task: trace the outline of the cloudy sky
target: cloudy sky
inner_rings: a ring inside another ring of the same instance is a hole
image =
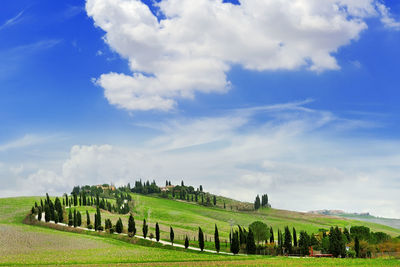
[[[162,185],[166,179],[178,184],[183,178],[186,184],[201,185],[208,191],[246,201],[253,201],[256,194],[268,193],[273,207],[302,211],[321,209],[341,209],[353,212],[370,212],[375,215],[400,218],[400,91],[400,2],[387,0],[196,0],[81,0],[65,1],[43,0],[3,0],[0,15],[0,197],[70,192],[74,185],[113,183],[120,185],[139,179],[154,179]]]

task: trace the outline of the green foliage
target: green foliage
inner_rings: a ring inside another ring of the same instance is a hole
[[[147,237],[148,230],[148,226],[145,218],[143,221],[142,230],[144,239],[145,238]]]
[[[254,209],[257,210],[261,207],[261,204],[259,195],[257,195],[254,203]]]
[[[272,226],[270,229],[270,238],[269,242],[272,243],[276,242],[275,241],[274,238],[274,234]]]
[[[204,249],[204,234],[200,226],[198,232],[198,237],[199,247],[201,250],[202,252]]]
[[[285,227],[284,239],[284,243],[283,245],[287,254],[291,254],[292,252],[292,236],[291,234],[288,226]]]
[[[300,234],[299,243],[300,253],[304,256],[305,256],[309,255],[309,248],[311,245],[311,239],[309,235],[304,231],[301,231]]]
[[[160,238],[160,230],[158,222],[157,221],[155,229],[156,237],[156,241],[159,242]],[[186,237],[187,239],[187,236]]]
[[[172,227],[170,225],[170,240],[173,245],[174,242],[174,231]]]
[[[87,225],[90,225],[91,224],[90,217],[88,210],[86,210],[86,215],[87,219],[86,217]]]
[[[45,221],[48,222],[49,222],[51,218],[49,205],[47,204],[46,203],[44,208],[45,214]]]
[[[68,221],[68,225],[71,226],[73,225],[73,218],[71,209],[69,209]]]
[[[360,243],[358,237],[359,236],[355,236],[354,241],[354,251],[355,249],[356,257],[359,258],[360,256]]]
[[[218,253],[220,250],[220,242],[218,229],[216,223],[215,226],[214,236],[215,248]]]
[[[81,214],[78,210],[77,215],[77,226],[81,226],[82,224],[82,219]]]
[[[297,235],[296,230],[293,226],[293,246],[296,247],[297,247]]]
[[[331,227],[329,235],[329,252],[335,257],[339,257],[339,256],[343,257],[347,256],[346,255],[345,243],[341,232],[339,228],[336,226],[335,228]]]
[[[247,236],[246,248],[247,254],[255,254],[256,252],[256,247],[253,232],[250,228]]]
[[[136,227],[134,218],[132,214],[130,214],[128,222],[128,233],[130,233],[134,236],[136,233]]]
[[[42,217],[42,209],[39,205],[38,210],[38,221],[41,221]]]
[[[264,223],[260,221],[255,221],[249,225],[249,230],[251,230],[258,245],[261,241],[267,240],[269,237],[270,232],[269,231],[268,226]]]
[[[352,237],[354,238],[357,236],[359,240],[364,240],[366,241],[370,239],[370,228],[363,226],[351,226],[350,231]]]
[[[185,240],[185,244],[184,245],[186,250],[189,246],[189,240],[187,235],[186,235]]]
[[[117,233],[122,233],[123,229],[123,224],[121,218],[119,218],[116,224],[116,225],[115,229]]]
[[[73,226],[76,227],[77,227],[78,222],[77,219],[77,214],[76,209],[74,209],[73,218]]]
[[[239,234],[238,231],[236,231],[232,233],[230,248],[231,252],[234,254],[238,254],[240,250],[239,238]]]
[[[268,196],[267,194],[263,194],[261,198],[261,206],[264,207],[268,207]]]

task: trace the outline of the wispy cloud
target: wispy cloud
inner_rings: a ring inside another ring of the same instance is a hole
[[[23,10],[20,12],[15,16],[9,19],[1,25],[0,26],[0,30],[2,30],[13,25],[15,25],[19,23],[23,20],[23,15],[25,11],[26,10]]]

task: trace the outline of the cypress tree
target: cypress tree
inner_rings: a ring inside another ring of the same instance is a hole
[[[174,231],[172,227],[170,225],[170,240],[173,246],[174,240]]]
[[[216,197],[214,194],[213,198],[213,202],[214,206],[216,206],[217,200],[216,201]]]
[[[68,222],[68,226],[72,226],[73,224],[73,218],[72,214],[71,209],[69,209]]]
[[[77,214],[77,226],[81,226],[82,224],[82,219],[80,211],[78,211]]]
[[[69,206],[68,196],[65,192],[65,206]]]
[[[346,235],[347,243],[351,242],[351,237],[349,232],[347,228],[345,228],[343,234],[344,232],[345,237]]]
[[[246,248],[247,254],[255,254],[256,252],[256,246],[253,233],[251,229],[250,228],[247,237]]]
[[[199,226],[198,237],[199,247],[201,250],[202,252],[204,248],[204,235],[202,230]]]
[[[31,212],[32,215],[35,214],[35,207],[33,206],[32,205]]]
[[[158,221],[156,224],[155,231],[156,237],[156,241],[159,242],[160,238],[160,231]]]
[[[128,221],[128,233],[132,233],[133,237],[136,233],[135,221],[134,218],[132,214],[131,213]]]
[[[254,209],[257,210],[259,209],[261,205],[260,200],[259,194],[258,196],[257,194],[254,204]]]
[[[40,206],[38,208],[38,221],[41,221],[42,217],[42,210]]]
[[[45,204],[45,222],[49,222],[51,218],[49,205],[47,204]]]
[[[215,244],[215,248],[218,253],[220,250],[220,243],[218,229],[216,223],[215,225],[214,240]]]
[[[231,252],[234,254],[238,254],[240,249],[239,239],[239,235],[238,231],[236,231],[232,234],[231,247]]]
[[[90,220],[90,216],[88,210],[86,210],[87,225],[87,226],[90,225],[91,221]]]
[[[100,211],[99,206],[97,206],[95,220],[95,230],[98,230],[99,226],[101,226],[102,225],[101,220],[101,215]]]
[[[299,244],[298,244],[300,249],[300,253],[304,256],[309,255],[309,248],[311,244],[311,241],[309,236],[305,231],[301,231],[300,233]]]
[[[143,233],[143,237],[146,238],[147,236],[148,230],[148,226],[146,222],[146,219],[143,220],[143,225],[142,229]]]
[[[292,252],[292,237],[288,226],[285,227],[284,242],[285,251],[287,254],[291,254]]]
[[[123,228],[123,224],[121,218],[119,218],[116,224],[116,232],[120,234],[121,232],[122,234]]]
[[[77,227],[77,214],[75,209],[74,208],[73,221],[73,226],[76,227]]]
[[[186,250],[189,246],[189,240],[187,235],[186,234],[185,243],[185,248]]]
[[[226,203],[224,201],[224,209],[226,209]]]
[[[270,243],[274,243],[274,234],[272,226],[270,229]]]
[[[354,241],[354,248],[356,253],[356,257],[359,258],[360,256],[360,245],[359,241],[358,236],[355,236]]]
[[[293,226],[293,246],[296,247],[297,247],[297,236],[295,228]]]
[[[40,203],[41,201],[41,208],[43,212],[44,209],[43,200],[41,198]]]
[[[78,202],[77,195],[75,192],[73,195],[73,202],[74,206],[77,206]]]

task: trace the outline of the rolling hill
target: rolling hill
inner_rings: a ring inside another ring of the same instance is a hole
[[[20,197],[16,198],[0,198],[0,265],[29,264],[33,265],[48,264],[96,264],[135,263],[157,265],[188,266],[201,263],[207,265],[261,265],[266,264],[300,266],[309,265],[378,265],[383,266],[390,265],[397,266],[399,260],[386,260],[378,259],[371,261],[357,259],[344,261],[340,259],[292,259],[283,257],[237,256],[216,255],[207,253],[189,252],[173,247],[161,248],[155,245],[149,247],[142,244],[132,244],[105,236],[95,236],[88,234],[79,234],[53,230],[46,227],[26,225],[22,222],[35,201],[40,201],[40,197]],[[221,239],[227,239],[230,228],[230,222],[246,226],[256,220],[261,220],[273,227],[274,231],[287,225],[296,229],[314,232],[321,228],[327,229],[332,225],[344,226],[357,225],[364,225],[369,227],[374,231],[382,231],[394,236],[400,235],[400,230],[377,224],[328,216],[308,214],[267,208],[257,211],[238,211],[216,207],[206,207],[192,203],[136,194],[131,194],[135,204],[134,211],[138,232],[141,233],[142,218],[146,218],[150,227],[150,232],[154,232],[154,223],[159,221],[161,228],[161,239],[168,239],[169,225],[175,229],[176,239],[181,239],[183,235],[188,234],[192,238],[196,236],[198,227],[202,226],[207,238],[212,236],[215,223],[219,226]],[[126,226],[128,216],[112,214],[103,210],[102,214],[103,220],[110,217],[114,224],[120,216]],[[94,208],[88,207],[77,207],[78,210],[94,213]],[[205,246],[212,246],[211,242]]]

